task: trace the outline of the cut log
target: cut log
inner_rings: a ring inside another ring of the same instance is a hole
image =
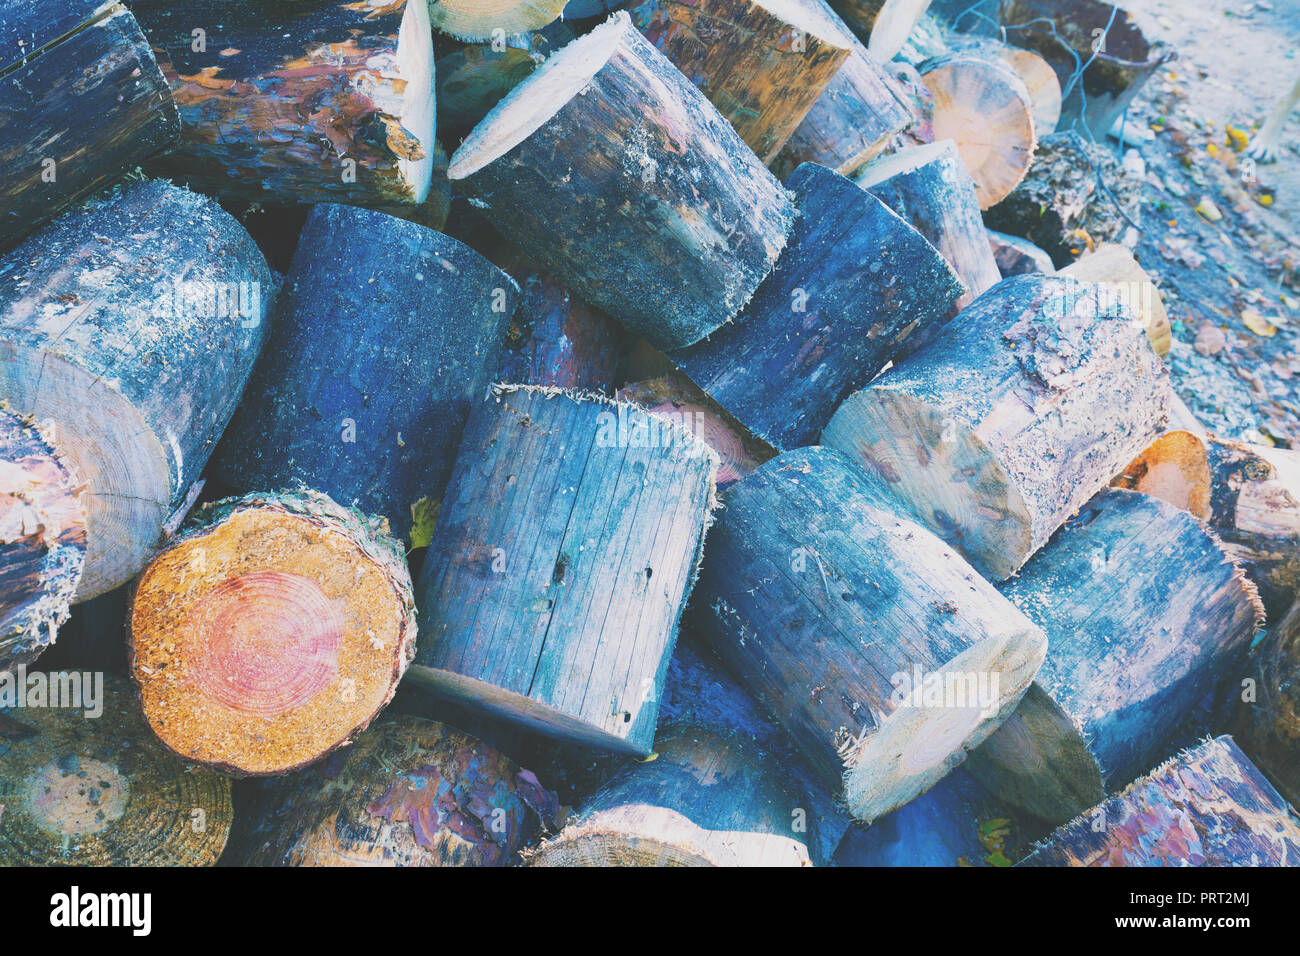
[[[1055,267],[1047,253],[1027,240],[991,230],[986,230],[998,269],[1003,278],[1034,273],[1052,274],[1056,271]]]
[[[765,164],[771,164],[849,56],[853,38],[838,18],[828,17],[815,0],[641,0],[628,8],[634,25],[705,94]]]
[[[0,202],[0,244],[7,244],[37,227],[86,194],[117,179],[152,154],[176,142],[181,123],[164,77],[136,20],[123,4],[109,0],[64,0],[54,5],[32,0],[5,0],[0,18],[0,167],[6,170],[6,186]]]
[[[148,730],[128,681],[108,674],[75,673],[30,675],[16,692],[8,674],[0,674],[0,787],[5,809],[0,826],[0,867],[81,866],[212,866],[223,852],[232,826],[231,781],[209,770],[193,767],[163,749]],[[14,694],[31,693],[32,681],[80,689],[83,708],[46,705],[13,707]]]
[[[924,16],[932,0],[830,0],[831,5],[868,43],[871,54],[881,62],[889,61],[901,49],[911,33]]]
[[[1255,679],[1255,694],[1248,696],[1243,693],[1239,709],[1242,742],[1253,758],[1293,805],[1300,803],[1300,599],[1273,625],[1264,640],[1253,650],[1249,675]]]
[[[483,41],[526,33],[543,28],[559,17],[564,9],[566,0],[428,0],[428,10],[435,28],[445,34],[466,41]]]
[[[1130,491],[1108,488],[1089,501],[1001,591],[1048,634],[1048,657],[1020,708],[968,761],[969,768],[999,797],[1053,823],[1063,823],[1094,805],[1175,748],[1178,725],[1201,700],[1220,689],[1224,674],[1235,674],[1264,616],[1257,593],[1213,537],[1191,515],[1157,499]]]
[[[430,189],[424,201],[415,205],[407,203],[377,204],[370,208],[407,220],[440,232],[445,228],[450,213],[453,196],[451,184],[447,177],[449,158],[441,143],[435,140],[432,146],[432,164]]]
[[[805,163],[785,182],[796,198],[800,218],[776,269],[737,318],[697,345],[670,355],[679,368],[710,396],[762,439],[778,449],[812,444],[844,396],[866,383],[898,354],[911,337],[942,323],[963,289],[961,281],[934,246],[881,201],[825,167]]]
[[[761,867],[810,866],[806,832],[799,828],[804,800],[781,786],[774,767],[741,736],[721,734],[707,725],[686,722],[665,727],[655,742],[656,759],[626,769],[585,801],[573,820],[558,836],[543,843],[527,860],[531,866],[756,866]]]
[[[916,124],[920,119],[906,93],[885,68],[873,58],[859,42],[853,39],[848,57],[790,137],[772,165],[773,171],[784,180],[802,162],[813,162],[845,175],[850,175],[885,149],[896,135]],[[828,17],[834,14],[821,0],[810,0],[823,8]]]
[[[1023,179],[1033,161],[1036,142],[1032,101],[1024,83],[1009,65],[985,57],[958,53],[932,59],[918,67],[924,82],[934,97],[934,140],[953,140],[974,183],[981,210],[989,208],[1010,194]]]
[[[138,573],[153,552],[173,511],[182,507],[236,405],[267,332],[274,286],[264,258],[243,227],[210,200],[159,181],[132,184],[85,203],[26,240],[0,262],[0,391],[14,412],[35,418],[86,485],[87,556],[77,598],[84,601],[121,585]]]
[[[915,227],[950,263],[967,290],[955,303],[957,310],[963,309],[1002,279],[981,216],[975,186],[953,141],[943,141],[927,145],[905,149],[882,158],[865,167],[855,178],[855,183],[874,194]]]
[[[1086,866],[1300,866],[1300,827],[1288,805],[1229,736],[1221,736],[1179,754],[1127,789],[1059,830],[1041,844],[1021,865],[1035,867]]]
[[[1128,312],[1075,280],[1032,275],[1006,279],[953,319],[929,348],[894,367],[845,401],[824,431],[823,441],[850,454],[884,482],[917,519],[955,547],[990,580],[1000,581],[1012,576],[1072,513],[1153,441],[1164,423],[1170,394],[1167,371]]]
[[[492,381],[506,328],[519,300],[519,289],[511,278],[474,251],[447,236],[377,212],[332,204],[320,204],[308,215],[287,280],[285,296],[267,348],[213,462],[214,473],[240,493],[303,485],[326,493],[341,504],[384,516],[397,537],[408,538],[422,509],[441,497],[469,411]]]
[[[67,460],[35,424],[0,410],[0,674],[29,663],[56,641],[58,630],[67,620],[84,565],[87,544],[84,486]]]
[[[614,383],[622,337],[621,329],[609,316],[576,298],[555,277],[543,272],[530,272],[522,277],[522,299],[504,336],[504,345],[495,380],[502,382],[608,392]],[[480,387],[474,397],[483,394]]]
[[[188,759],[241,775],[276,774],[302,768],[351,741],[390,700],[413,655],[416,629],[410,580],[402,550],[381,521],[344,509],[320,493],[305,490],[296,493],[254,495],[207,504],[140,575],[129,611],[131,666],[150,727],[168,748]]]
[[[633,406],[578,396],[553,389],[500,387],[471,413],[432,544],[417,582],[424,639],[411,679],[433,692],[506,717],[551,735],[606,749],[647,755],[653,739],[658,701],[679,618],[695,572],[712,503],[717,457],[694,436]]]
[[[1127,248],[1116,243],[1105,243],[1061,270],[1060,274],[1088,283],[1098,284],[1123,301],[1141,324],[1157,354],[1167,355],[1171,346],[1171,324],[1160,294],[1150,277]]]
[[[1212,476],[1207,446],[1210,440],[1209,434],[1175,393],[1169,404],[1170,419],[1165,432],[1127,466],[1123,472],[1110,481],[1112,486],[1143,492],[1189,512],[1205,522],[1211,517]]]
[[[268,5],[250,0],[137,0],[132,5],[154,49],[181,113],[181,144],[149,167],[159,174],[221,198],[287,205],[328,201],[367,205],[423,203],[430,189],[434,136],[434,63],[427,5],[416,0],[342,0]]]
[[[1030,96],[1036,136],[1041,138],[1055,131],[1059,123],[1062,105],[1062,85],[1052,67],[1043,56],[1032,50],[1005,45],[996,38],[945,33],[934,52],[916,61],[921,63],[934,57],[958,52],[963,56],[977,56],[999,62],[1012,69],[1023,83]]]
[[[449,173],[504,235],[583,298],[665,350],[691,345],[736,315],[775,264],[793,224],[793,202],[720,114],[634,27],[622,11],[590,33],[560,50],[502,101],[453,156]]]
[[[812,448],[787,452],[766,464],[731,489],[710,540],[694,601],[700,628],[730,668],[784,726],[830,787],[842,790],[848,810],[867,823],[925,792],[1010,715],[1043,659],[1047,644],[1043,633],[942,542],[915,523],[893,513],[886,494],[834,449]]]
[[[258,802],[256,823],[232,850],[240,866],[503,866],[514,862],[520,849],[532,842],[544,826],[555,827],[560,803],[531,773],[473,737],[438,722],[403,715],[380,720],[343,751],[300,773],[266,782]]]

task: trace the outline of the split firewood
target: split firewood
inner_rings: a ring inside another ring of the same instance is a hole
[[[955,143],[946,141],[904,149],[881,158],[868,165],[855,176],[855,183],[874,194],[915,227],[948,260],[967,289],[954,303],[957,310],[963,309],[1002,279],[982,219],[975,185],[964,165]]]
[[[238,401],[266,335],[274,287],[265,259],[245,230],[213,201],[160,181],[133,183],[89,201],[34,234],[0,261],[0,391],[12,411],[37,421],[85,486],[87,557],[77,600],[85,600],[117,587],[138,573],[158,545],[173,512],[187,508],[189,494]]]
[[[844,402],[823,433],[823,442],[845,451],[882,480],[916,519],[955,547],[990,580],[1001,581],[1013,575],[1062,523],[1152,441],[1165,423],[1170,392],[1167,371],[1126,308],[1091,288],[1069,278],[1029,275],[1004,280],[953,319],[927,349],[899,363]]]
[[[1032,100],[1021,78],[1006,63],[976,55],[957,53],[924,62],[917,68],[934,98],[933,128],[935,140],[953,140],[974,183],[981,210],[990,208],[1011,193],[1024,177],[1033,162],[1036,143]]]
[[[403,715],[378,721],[345,750],[297,774],[265,782],[258,802],[256,823],[231,849],[241,866],[503,866],[512,863],[521,849],[534,841],[544,826],[555,827],[560,807],[555,795],[546,790],[533,774],[471,736],[437,722]]]
[[[497,367],[495,381],[605,392],[613,388],[622,337],[621,329],[609,316],[581,301],[550,274],[531,270],[521,277],[522,297],[509,326],[505,331],[501,358]]]
[[[786,452],[731,488],[710,539],[694,601],[700,628],[730,668],[785,727],[831,788],[841,790],[849,812],[867,823],[924,793],[1009,716],[1043,660],[1047,642],[1042,632],[941,541],[915,523],[892,512],[888,494],[831,448],[812,448]]]
[[[435,536],[417,582],[423,639],[411,679],[433,692],[568,740],[616,751],[649,754],[659,700],[680,614],[698,564],[712,503],[717,457],[688,430],[665,422],[637,407],[542,387],[499,387],[472,412],[441,511]]]
[[[90,672],[41,675],[49,682],[79,680],[84,709],[55,706],[10,707],[0,710],[0,794],[4,794],[4,814],[0,822],[0,866],[212,866],[223,853],[232,825],[231,785],[227,777],[203,768],[194,768],[159,745],[147,728],[130,685],[118,676],[95,674],[104,681],[97,689],[90,687]],[[12,690],[5,688],[6,675],[0,675],[0,709]]]
[[[810,866],[807,832],[801,828],[804,799],[783,787],[771,763],[741,736],[724,734],[704,724],[685,722],[666,726],[655,740],[655,759],[629,767],[587,799],[566,828],[527,857],[531,866],[752,866],[771,867]]]
[[[1017,711],[968,761],[969,768],[999,797],[1046,820],[1062,824],[1097,803],[1173,749],[1178,725],[1207,697],[1222,689],[1223,674],[1235,674],[1265,614],[1255,589],[1215,539],[1191,515],[1157,499],[1134,492],[1108,488],[1087,503],[1001,591],[1048,635],[1048,657]]]
[[[6,171],[5,195],[0,201],[0,245],[19,238],[88,193],[115,180],[154,153],[173,145],[180,131],[179,117],[164,77],[136,20],[123,4],[109,0],[63,0],[53,5],[32,0],[5,0],[0,5],[0,167]]]
[[[909,339],[944,321],[964,287],[952,268],[921,234],[876,198],[833,171],[805,163],[784,184],[796,198],[800,218],[776,268],[737,319],[695,346],[670,354],[678,367],[719,404],[777,450],[813,444],[839,403],[854,389],[865,384],[900,352]]]
[[[433,162],[435,100],[433,55],[428,5],[417,0],[336,0],[326,3],[268,5],[247,0],[137,0],[132,6],[154,49],[181,113],[181,144],[150,166],[160,174],[219,197],[288,205],[329,201],[359,204],[422,203],[429,192]]]
[[[1208,448],[1211,439],[1208,433],[1181,399],[1174,393],[1169,401],[1169,421],[1163,433],[1110,482],[1112,486],[1139,491],[1175,505],[1205,521],[1211,518],[1211,499],[1213,484]]]
[[[901,49],[911,33],[924,16],[932,0],[830,0],[831,5],[868,43],[869,52],[880,62],[888,62]]]
[[[501,232],[577,294],[664,350],[691,345],[736,315],[773,267],[791,230],[794,213],[791,198],[705,97],[635,29],[622,11],[591,32],[563,48],[502,100],[453,156],[449,173]]]
[[[853,38],[838,18],[828,17],[816,0],[640,0],[628,9],[634,25],[687,77],[697,85],[765,164],[770,165],[849,56]]]
[[[1300,828],[1290,807],[1229,736],[1220,736],[1177,755],[1115,797],[1098,806],[1044,840],[1021,865],[1037,867],[1084,866],[1295,866],[1300,864]]]
[[[305,486],[324,492],[341,504],[384,516],[397,537],[411,539],[414,547],[428,542],[427,510],[441,497],[470,408],[492,381],[505,330],[519,300],[519,288],[507,274],[453,238],[380,213],[349,206],[318,204],[308,215],[287,280],[284,299],[268,346],[214,461],[214,471],[240,492]]]
[[[56,640],[59,629],[67,620],[84,566],[87,534],[84,486],[67,460],[35,424],[0,410],[0,674],[30,663]]]
[[[428,0],[428,8],[434,28],[450,36],[467,41],[484,41],[531,32],[545,27],[560,16],[565,7],[565,0]]]
[[[1243,694],[1238,709],[1241,741],[1252,757],[1293,805],[1300,804],[1300,599],[1272,626],[1264,640],[1253,649],[1251,665],[1247,673],[1255,681],[1254,694]]]
[[[1061,270],[1060,274],[1087,283],[1099,284],[1113,295],[1125,301],[1143,327],[1157,354],[1167,355],[1171,346],[1171,324],[1160,294],[1150,276],[1139,264],[1131,252],[1125,246],[1106,242]]]
[[[1050,257],[1042,250],[1027,240],[991,230],[986,230],[998,269],[1003,278],[1034,273],[1052,274],[1056,271]]]
[[[383,522],[340,507],[323,494],[305,490],[293,493],[251,495],[202,506],[186,528],[144,569],[136,586],[129,613],[131,667],[150,727],[169,749],[188,759],[240,775],[278,774],[302,768],[350,742],[387,705],[414,654],[415,616],[409,575],[401,546],[387,534]]]

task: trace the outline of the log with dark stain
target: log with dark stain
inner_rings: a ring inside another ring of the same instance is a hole
[[[1253,649],[1246,676],[1254,680],[1253,693],[1247,693],[1245,680],[1242,685],[1237,713],[1240,728],[1239,735],[1243,746],[1291,803],[1300,805],[1300,600],[1272,626],[1263,641]]]

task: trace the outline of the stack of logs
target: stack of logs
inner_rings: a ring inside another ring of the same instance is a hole
[[[343,865],[664,865],[1297,863],[1300,834],[1286,803],[1300,797],[1300,450],[1254,447],[1207,433],[1172,391],[1164,361],[1171,329],[1155,283],[1123,244],[1106,244],[1061,269],[1024,235],[987,230],[984,215],[1016,193],[1048,134],[1093,119],[1073,111],[1054,57],[948,31],[915,0],[644,0],[622,3],[460,0],[63,0],[0,0],[0,159],[12,177],[0,213],[0,863]],[[1132,98],[1143,72],[1107,70],[1107,104]],[[1016,0],[1016,15],[1070,18],[1070,3]],[[989,822],[1003,813],[1028,822],[1033,848]],[[119,674],[48,669],[114,658]]]

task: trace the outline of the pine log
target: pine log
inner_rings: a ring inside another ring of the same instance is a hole
[[[831,5],[864,39],[868,39],[869,51],[879,62],[887,62],[897,54],[926,12],[932,0],[830,0]]]
[[[1045,656],[1045,635],[942,542],[915,523],[893,513],[885,492],[833,449],[812,448],[787,452],[763,466],[731,489],[709,543],[694,602],[701,629],[730,668],[786,728],[829,786],[842,790],[848,810],[867,823],[927,791],[1010,714]]]
[[[696,345],[670,355],[679,368],[719,404],[775,449],[812,445],[840,402],[897,357],[904,343],[943,322],[964,286],[934,246],[886,205],[845,178],[819,165],[803,164],[784,184],[795,196],[800,217],[777,267],[736,320]]]
[[[1036,142],[1032,101],[1024,83],[1008,64],[979,56],[957,53],[927,61],[918,68],[924,82],[934,96],[933,132],[936,140],[953,139],[974,184],[981,209],[987,209],[1008,196],[1023,179],[1033,161]]]
[[[511,719],[556,737],[615,751],[649,754],[665,672],[681,612],[695,573],[712,504],[717,457],[686,430],[658,420],[636,407],[538,387],[498,387],[471,415],[444,502],[435,537],[417,581],[424,639],[411,678],[435,693]]]
[[[1126,310],[1075,280],[1029,274],[1004,280],[952,320],[928,349],[898,364],[844,402],[824,432],[823,441],[848,453],[886,483],[914,517],[956,548],[990,580],[1000,581],[1012,576],[1064,521],[1154,439],[1164,422],[1170,393],[1168,372]]]
[[[0,410],[0,674],[31,662],[56,641],[59,628],[66,622],[84,566],[87,543],[84,486],[57,447],[32,423]]]
[[[1060,274],[1074,278],[1082,282],[1098,284],[1126,303],[1144,329],[1157,354],[1167,355],[1171,346],[1171,324],[1160,294],[1150,276],[1139,264],[1131,252],[1123,246],[1115,243],[1104,243],[1061,270]]]
[[[1292,805],[1300,803],[1300,599],[1285,614],[1272,626],[1263,641],[1252,650],[1250,674],[1255,680],[1255,694],[1242,696],[1239,711],[1242,744]]]
[[[453,156],[449,173],[502,233],[580,296],[665,350],[691,345],[736,315],[773,267],[792,227],[794,211],[790,197],[701,93],[634,29],[626,13],[622,12],[558,52],[502,101]]]
[[[450,36],[467,41],[483,41],[526,33],[543,28],[559,17],[564,9],[566,0],[428,0],[428,8],[434,28]]]
[[[873,162],[858,173],[854,182],[875,195],[916,228],[950,263],[967,290],[955,303],[957,310],[963,309],[1002,279],[981,216],[975,187],[953,141],[943,141],[899,151]]]
[[[1169,403],[1169,422],[1164,432],[1109,483],[1113,486],[1142,492],[1170,503],[1207,522],[1211,516],[1212,477],[1208,449],[1210,435],[1175,393]]]
[[[666,726],[655,741],[655,759],[629,767],[586,800],[562,833],[544,843],[527,858],[531,866],[723,866],[778,867],[811,865],[805,831],[800,828],[803,799],[783,787],[772,765],[740,735],[725,735],[706,725],[686,722]]]
[[[545,272],[531,271],[521,277],[522,298],[504,335],[503,349],[495,377],[495,381],[605,392],[611,391],[614,382],[622,336],[621,329],[609,316],[576,298],[554,277]]]
[[[284,298],[268,346],[214,459],[213,471],[236,491],[247,492],[303,485],[326,493],[341,504],[384,516],[399,539],[409,537],[426,507],[441,497],[469,411],[492,380],[506,328],[519,300],[519,289],[511,278],[474,251],[445,235],[374,211],[322,203],[309,213],[288,275]]]
[[[1088,866],[1300,866],[1300,825],[1286,802],[1229,736],[1220,736],[1176,756],[1127,789],[1049,836],[1021,865],[1033,867]]]
[[[181,123],[163,75],[137,22],[123,4],[112,0],[62,0],[54,4],[28,0],[5,0],[0,5],[0,167],[6,171],[6,186],[0,202],[0,245],[21,237],[88,193],[115,180],[154,153],[176,142]]]
[[[304,767],[351,741],[390,700],[413,655],[416,630],[410,580],[401,546],[387,534],[382,521],[344,509],[319,492],[250,495],[205,505],[140,575],[129,611],[131,671],[140,688],[145,716],[162,743],[182,757],[240,775],[277,774]]]
[[[50,706],[12,706],[14,690],[0,674],[0,803],[5,808],[0,823],[0,866],[212,866],[224,850],[232,825],[231,782],[216,772],[190,766],[158,744],[141,717],[138,703],[127,681],[113,676],[87,673],[28,675],[24,683],[30,699],[33,681],[75,687],[78,680],[86,709]]]
[[[921,62],[932,57],[957,51],[964,56],[977,56],[997,61],[1012,69],[1021,80],[1030,96],[1035,132],[1038,138],[1051,134],[1058,127],[1062,106],[1062,85],[1053,68],[1041,54],[1032,50],[1009,46],[994,38],[973,36],[966,34],[944,34],[943,48],[916,62]]]
[[[986,230],[992,248],[995,261],[1002,278],[1033,273],[1053,274],[1056,270],[1047,253],[1027,240],[992,230]]]
[[[997,796],[1046,820],[1062,824],[1098,802],[1174,749],[1179,722],[1204,698],[1222,688],[1223,675],[1236,673],[1264,615],[1254,588],[1197,519],[1167,503],[1135,492],[1107,488],[1087,503],[1001,591],[1048,634],[1048,657],[1019,710],[968,760],[968,765]]]
[[[181,113],[181,143],[150,167],[159,174],[221,198],[287,205],[328,201],[366,205],[423,203],[429,191],[433,164],[435,100],[434,65],[427,5],[416,0],[334,0],[330,2],[269,4],[248,0],[136,0],[132,6],[154,49]]]
[[[0,387],[12,410],[39,422],[86,486],[87,555],[77,600],[86,600],[125,583],[143,567],[174,511],[182,507],[236,405],[269,328],[267,317],[274,292],[272,276],[260,251],[242,227],[212,201],[160,181],[133,183],[84,203],[28,239],[0,261]]]
[[[300,773],[266,782],[257,805],[257,820],[235,849],[241,866],[503,866],[514,862],[520,849],[532,842],[544,826],[555,826],[560,803],[531,773],[475,738],[442,723],[401,715],[379,721],[346,749]]]
[[[815,0],[641,0],[628,9],[635,27],[705,94],[765,164],[771,164],[846,61],[854,42],[839,18],[828,16]]]

